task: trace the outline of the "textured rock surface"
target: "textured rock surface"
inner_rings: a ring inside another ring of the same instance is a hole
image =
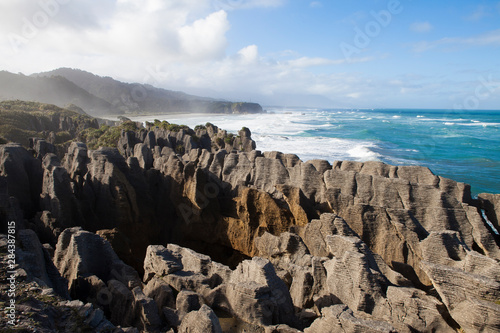
[[[64,298],[69,299],[68,284],[66,280],[62,278],[53,263],[47,250],[43,247],[34,231],[27,229],[18,231],[17,236],[19,243],[16,253],[16,259],[21,265],[31,279],[35,279],[40,284],[54,289],[57,294]]]
[[[353,312],[346,305],[335,305],[323,309],[322,317],[313,322],[311,326],[303,331],[306,333],[339,332],[353,333],[354,332],[397,332],[392,326],[386,323],[377,321],[361,319],[354,316]]]
[[[199,323],[187,321],[203,308],[207,326],[214,324],[208,306],[239,330],[273,332],[292,332],[297,329],[325,329],[330,326],[349,331],[452,331],[460,328],[466,331],[496,331],[499,325],[500,240],[483,218],[482,209],[494,226],[498,226],[498,195],[481,194],[477,200],[471,198],[469,186],[434,175],[429,169],[415,166],[392,166],[377,162],[330,162],[318,160],[302,162],[296,155],[257,151],[249,130],[244,128],[235,136],[210,124],[192,130],[185,127],[163,126],[122,133],[117,148],[90,150],[82,143],[72,142],[61,163],[48,142],[33,139],[30,152],[15,144],[0,145],[0,219],[17,221],[19,228],[32,227],[49,248],[55,246],[54,263],[68,283],[72,295],[100,306],[114,325],[132,325],[149,330],[190,328]],[[26,246],[29,275],[48,285],[54,281],[47,269],[50,265],[36,265],[51,256],[33,241],[34,247]],[[198,306],[186,306],[181,300],[188,294],[196,298]],[[94,310],[91,321],[98,322],[103,313]],[[64,227],[80,226],[86,230]],[[136,271],[145,277],[141,282]]]
[[[72,290],[77,287],[76,283],[79,277],[84,277],[88,275],[95,275],[105,282],[113,278],[117,279],[129,286],[136,286],[142,284],[136,272],[121,261],[111,247],[109,243],[97,235],[83,230],[78,227],[63,230],[59,238],[54,256],[54,262],[61,275],[69,281],[69,289]]]
[[[177,332],[182,333],[223,333],[218,319],[212,309],[205,305],[204,305],[197,311],[193,311],[187,314],[182,321]]]
[[[500,194],[481,193],[478,196],[479,201],[481,202],[481,206],[484,210],[489,220],[493,225],[497,231],[500,230]]]

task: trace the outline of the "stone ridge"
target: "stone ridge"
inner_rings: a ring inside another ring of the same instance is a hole
[[[337,161],[332,164],[324,160],[301,161],[296,155],[257,151],[249,129],[243,128],[236,137],[208,123],[193,130],[186,128],[171,130],[155,127],[136,133],[123,131],[117,148],[87,149],[86,144],[73,142],[62,160],[52,153],[50,144],[40,141],[32,147],[33,155],[17,144],[0,145],[0,206],[2,219],[17,219],[20,226],[34,229],[41,241],[57,247],[54,261],[62,276],[69,281],[69,294],[85,301],[92,292],[79,286],[104,286],[121,301],[104,310],[114,320],[129,311],[120,304],[138,304],[126,325],[135,325],[153,306],[148,297],[169,305],[147,321],[154,331],[166,322],[183,329],[192,325],[219,330],[210,309],[201,309],[202,303],[226,313],[238,328],[276,325],[276,332],[310,327],[305,332],[320,332],[325,326],[341,327],[347,331],[367,330],[409,332],[427,330],[452,331],[457,329],[495,331],[500,327],[498,319],[500,240],[482,216],[483,210],[493,226],[498,226],[499,201],[492,195],[480,195],[478,200],[472,199],[468,185],[435,175],[427,168],[415,166],[392,166],[378,162]],[[200,295],[196,305],[173,309],[172,297],[152,287],[144,288],[151,283],[180,291],[187,289]],[[200,311],[204,322],[181,325],[182,319],[192,311]],[[110,260],[99,264],[91,263],[96,250]],[[110,270],[128,272],[123,279],[110,278]],[[145,277],[142,283],[134,269]],[[150,244],[169,244],[166,248]]]

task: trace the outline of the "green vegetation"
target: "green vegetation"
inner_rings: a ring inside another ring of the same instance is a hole
[[[202,130],[206,130],[207,128],[206,126],[202,125],[196,125],[194,128],[195,131]]]
[[[233,135],[234,134],[230,133],[224,138],[224,142],[228,144],[231,144],[233,141]]]
[[[86,143],[89,149],[97,149],[100,147],[116,147],[120,137],[122,130],[127,131],[133,131],[135,132],[139,130],[139,128],[135,122],[131,121],[125,121],[119,125],[111,127],[107,125],[103,125],[97,129],[93,128],[89,128],[83,131],[78,135],[78,139]]]
[[[185,153],[185,149],[183,145],[182,144],[178,144],[175,149],[176,153],[182,155]]]
[[[153,125],[159,128],[173,132],[177,132],[181,130],[190,131],[190,129],[188,126],[184,125],[182,125],[172,124],[167,121],[161,121],[157,119],[155,119]]]
[[[55,138],[55,144],[62,144],[71,140],[78,132],[87,128],[97,127],[97,120],[86,115],[58,107],[54,105],[41,103],[15,100],[16,101],[6,101],[0,102],[0,143],[7,141],[17,142],[27,146],[30,137],[38,137],[46,139],[50,136]]]

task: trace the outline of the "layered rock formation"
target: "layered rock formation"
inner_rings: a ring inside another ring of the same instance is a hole
[[[427,331],[500,331],[500,252],[498,235],[492,229],[498,226],[499,201],[497,196],[485,194],[473,199],[468,185],[434,175],[429,169],[415,166],[392,166],[377,162],[353,162],[301,161],[296,155],[257,151],[249,130],[244,127],[236,137],[208,123],[194,130],[182,128],[175,131],[152,127],[138,132],[122,132],[117,149],[105,148],[90,150],[82,143],[72,143],[63,159],[59,160],[46,142],[34,145],[34,155],[15,143],[0,146],[1,218],[17,220],[36,231],[42,242],[55,246],[54,264],[68,281],[71,295],[84,301],[96,301],[103,289],[113,300],[101,307],[114,325],[134,326],[153,331],[169,326],[181,330],[225,331],[228,321],[240,330],[291,332],[298,330],[323,333],[326,327],[342,327],[346,332],[363,331],[404,332]],[[128,272],[115,278],[111,272]],[[142,283],[135,272],[144,277]]]

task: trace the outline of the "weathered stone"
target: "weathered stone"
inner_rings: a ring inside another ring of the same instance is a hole
[[[34,231],[29,229],[18,230],[17,237],[19,244],[16,253],[16,261],[20,263],[23,268],[26,272],[29,279],[38,281],[53,289],[58,294],[64,298],[69,299],[68,287],[68,283],[59,273],[53,263],[48,252],[43,247]]]
[[[76,198],[73,192],[70,178],[65,168],[61,167],[57,156],[53,154],[46,154],[42,161],[44,170],[43,183],[41,197],[41,208],[51,212],[52,216],[56,221],[55,227],[62,229],[60,230],[78,225],[84,225],[81,211]]]
[[[391,312],[392,324],[397,328],[399,332],[421,332],[425,331],[438,332],[456,332],[447,323],[443,317],[447,316],[445,306],[435,298],[428,295],[423,291],[413,288],[396,287],[390,286],[387,291],[387,297]]]
[[[353,236],[357,235],[354,233],[343,219],[333,214],[322,214],[319,220],[312,220],[305,228],[303,234],[304,234],[303,239],[309,250],[314,256],[325,257],[331,255],[326,242],[326,237],[338,234],[344,236]]]
[[[176,308],[181,321],[184,316],[192,311],[199,310],[204,303],[204,302],[201,296],[195,292],[189,291],[187,290],[183,290],[178,293],[176,300]]]
[[[107,241],[95,234],[83,230],[79,227],[75,227],[63,231],[59,237],[54,257],[54,262],[62,276],[68,280],[70,290],[74,290],[75,284],[79,277],[83,277],[89,275],[95,275],[105,282],[112,278],[117,279],[127,284],[131,287],[137,286],[141,284],[138,274],[129,266],[125,264],[120,260]]]
[[[232,274],[229,282],[226,287],[226,296],[232,311],[235,315],[243,320],[253,324],[262,325],[270,325],[282,323],[296,326],[293,304],[288,289],[284,283],[278,278],[272,265],[269,261],[255,256],[252,260],[243,261]]]
[[[112,279],[108,281],[108,289],[110,293],[109,310],[111,314],[110,321],[116,325],[129,326],[133,323],[135,318],[134,309],[134,296],[132,292],[128,289],[126,285],[117,280]]]
[[[481,207],[485,210],[486,215],[498,232],[500,229],[500,194],[482,193],[478,195],[478,199],[481,203]]]
[[[160,318],[159,311],[158,307],[155,301],[151,298],[145,296],[140,287],[136,287],[132,289],[134,300],[135,326],[142,330],[147,331],[155,331],[160,328],[162,323]]]
[[[389,324],[381,321],[378,321],[363,319],[356,317],[351,309],[344,305],[336,305],[322,309],[322,316],[314,321],[312,325],[304,330],[305,333],[342,332],[348,333],[361,332],[379,332],[394,333],[398,331]]]
[[[164,246],[160,245],[150,245],[147,249],[146,256],[144,262],[144,272],[145,270],[144,282],[148,283],[155,275],[162,276],[169,274],[182,269],[182,264],[178,262],[178,258],[174,257]]]
[[[175,307],[175,300],[172,289],[170,287],[163,279],[154,277],[148,283],[144,288],[144,294],[148,297],[153,298],[160,309],[166,306],[169,307]]]
[[[204,304],[199,310],[188,313],[183,319],[179,327],[178,332],[181,333],[222,333],[222,330],[219,321],[217,317],[211,308]]]
[[[4,145],[0,145],[0,176],[4,176],[7,184],[8,194],[16,198],[21,208],[24,212],[25,217],[32,217],[38,210],[39,197],[41,192],[42,186],[43,171],[42,170],[41,161],[35,158],[24,148],[19,144],[13,143],[9,143]]]
[[[500,320],[498,314],[500,310],[500,305],[494,303],[500,298],[500,278],[498,266],[496,262],[492,265],[488,265],[495,270],[488,272],[488,267],[481,267],[483,274],[490,273],[487,275],[479,275],[477,271],[473,273],[469,273],[464,269],[425,262],[421,262],[425,271],[431,279],[433,284],[453,318],[457,322],[463,327],[480,327],[486,331],[500,328]],[[469,310],[469,315],[464,314]],[[475,264],[469,267],[477,267]],[[482,316],[483,320],[477,319]],[[465,266],[466,270],[471,268]]]
[[[36,156],[40,161],[44,158],[46,154],[55,154],[56,150],[53,144],[50,143],[45,140],[38,138],[30,138],[29,141],[29,147],[35,151],[36,152]]]
[[[149,170],[153,165],[153,155],[149,146],[145,143],[137,143],[134,148],[133,156],[137,158],[139,162],[139,166],[143,169],[145,170]]]

